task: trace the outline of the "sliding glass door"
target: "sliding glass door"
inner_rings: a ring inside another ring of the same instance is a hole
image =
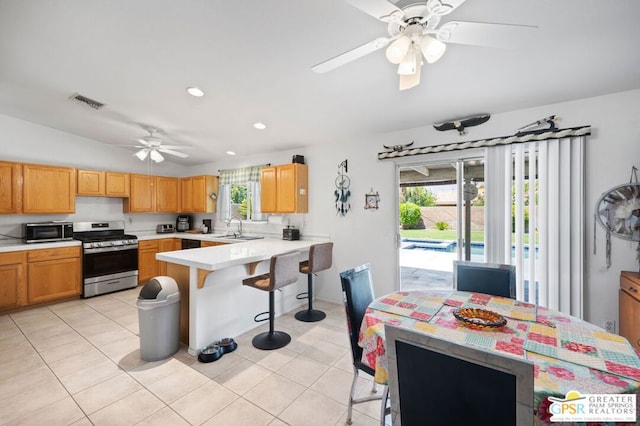
[[[484,262],[484,231],[485,227],[484,208],[484,159],[476,153],[461,158],[397,165],[399,212],[399,222],[398,251],[400,270],[400,288],[404,290],[435,288],[452,288],[453,261],[460,259]]]

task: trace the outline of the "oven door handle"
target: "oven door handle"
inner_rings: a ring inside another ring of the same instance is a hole
[[[132,250],[136,250],[138,249],[138,245],[136,243],[135,245],[119,246],[104,247],[94,248],[85,249],[83,250],[84,254],[93,254],[109,252],[118,251]]]

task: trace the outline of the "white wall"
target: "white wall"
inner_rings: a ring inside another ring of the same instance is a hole
[[[635,244],[614,238],[612,242],[612,266],[607,270],[604,266],[604,231],[597,228],[598,255],[593,257],[593,210],[600,195],[609,188],[628,181],[632,164],[640,167],[640,90],[638,90],[494,115],[488,122],[481,126],[469,129],[469,134],[462,138],[455,132],[436,132],[431,125],[385,134],[364,136],[359,140],[335,140],[321,146],[240,159],[231,157],[227,160],[188,168],[177,167],[171,171],[179,175],[218,174],[218,169],[239,167],[265,163],[280,164],[290,162],[293,154],[303,154],[309,167],[310,214],[290,215],[274,219],[275,223],[247,226],[248,230],[259,230],[279,235],[283,226],[290,223],[301,228],[304,236],[332,239],[334,243],[334,264],[331,270],[320,272],[317,281],[318,298],[340,302],[341,296],[338,272],[366,262],[371,263],[376,294],[394,291],[398,283],[395,238],[396,233],[395,168],[392,160],[377,161],[377,153],[383,150],[382,144],[403,144],[414,140],[416,147],[513,134],[519,127],[546,116],[556,114],[561,118],[560,127],[592,125],[592,133],[587,142],[586,166],[587,180],[586,196],[587,222],[585,232],[586,253],[585,264],[585,318],[599,325],[606,319],[617,319],[617,291],[620,270],[639,270],[635,257]],[[101,144],[0,115],[0,159],[62,164],[102,169],[134,171],[136,164],[130,164],[129,153],[121,154]],[[352,211],[343,217],[337,215],[334,205],[334,183],[339,163],[348,159],[348,174],[351,179]],[[173,220],[173,216],[159,215],[129,215],[137,226],[146,227]],[[370,211],[364,209],[364,194],[372,190],[380,192],[380,210]],[[86,208],[90,213],[103,209],[116,215],[117,206],[100,206],[104,201],[95,200]],[[6,145],[11,140],[22,140],[28,147],[13,155]],[[0,216],[0,233],[4,224],[23,221],[20,216]],[[71,159],[62,152],[76,150],[81,154]],[[167,170],[153,173],[172,175]],[[200,223],[201,216],[197,215],[195,223]],[[216,229],[224,225],[217,221]]]

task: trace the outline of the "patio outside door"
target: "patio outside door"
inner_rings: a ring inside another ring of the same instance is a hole
[[[408,290],[441,288],[452,288],[453,261],[461,259],[483,262],[485,258],[484,253],[484,195],[485,191],[484,178],[484,160],[476,156],[450,161],[398,165],[398,198],[400,202],[398,249],[400,271],[400,290]]]

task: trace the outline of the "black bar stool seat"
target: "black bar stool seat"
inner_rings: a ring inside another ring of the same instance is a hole
[[[293,253],[272,256],[270,260],[270,269],[268,273],[247,278],[243,280],[243,284],[260,290],[269,292],[269,311],[258,314],[254,317],[254,321],[259,322],[269,320],[269,331],[261,333],[255,336],[252,341],[253,346],[259,349],[268,350],[278,349],[287,345],[291,340],[290,335],[284,332],[274,330],[275,303],[274,291],[285,286],[295,283],[298,279],[298,253]],[[268,318],[258,319],[259,315],[268,314]]]
[[[332,266],[332,254],[333,242],[328,242],[311,245],[309,252],[309,260],[300,262],[299,267],[300,273],[306,274],[308,283],[308,291],[297,296],[300,299],[308,298],[308,308],[304,310],[300,311],[295,314],[295,318],[304,322],[315,322],[320,321],[327,316],[323,311],[313,309],[313,282],[312,275],[320,271],[328,269]]]

